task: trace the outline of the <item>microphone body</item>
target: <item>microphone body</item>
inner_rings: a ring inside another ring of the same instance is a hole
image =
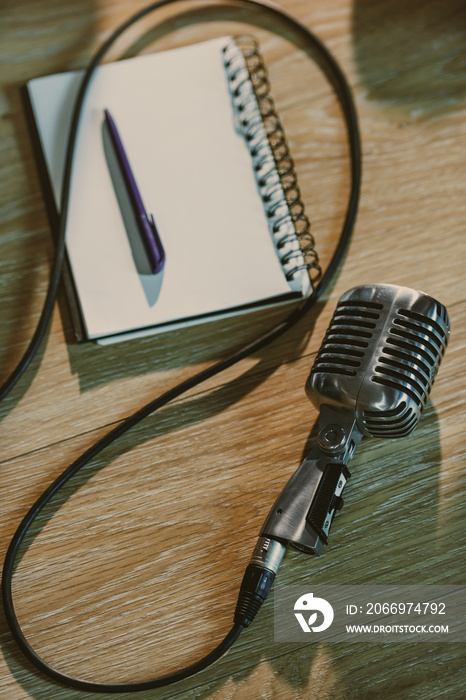
[[[448,341],[450,327],[446,308],[431,297],[411,289],[392,285],[365,285],[350,290],[341,297],[306,383],[306,392],[314,404],[320,408],[318,443],[288,482],[271,510],[261,531],[261,537],[277,539],[307,553],[322,554],[335,513],[343,506],[342,492],[350,473],[347,466],[363,436],[388,437],[403,437],[412,432],[416,426],[429,394]]]
[[[415,428],[428,397],[448,340],[450,328],[447,310],[443,305],[425,294],[408,288],[391,285],[363,285],[350,290],[341,297],[306,383],[306,391],[310,399],[320,410],[317,443],[287,483],[267,516],[242,582],[235,615],[235,622],[247,627],[253,619],[270,590],[287,546],[312,554],[321,554],[327,541],[333,518],[343,504],[342,493],[350,473],[347,466],[363,436],[387,437],[394,438],[407,436]]]

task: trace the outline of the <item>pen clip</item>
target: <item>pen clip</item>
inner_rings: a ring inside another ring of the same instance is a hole
[[[152,233],[153,249],[151,246],[150,256],[149,254],[153,275],[161,271],[165,262],[165,252],[155,223],[154,216],[150,213],[148,222]]]

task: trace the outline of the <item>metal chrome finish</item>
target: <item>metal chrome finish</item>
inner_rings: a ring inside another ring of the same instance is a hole
[[[317,445],[309,454],[288,482],[276,501],[269,514],[261,531],[261,536],[279,539],[302,551],[312,554],[321,554],[323,550],[334,515],[342,505],[341,493],[349,475],[346,465],[351,458],[362,437],[353,418],[323,405],[319,420],[320,432],[339,421],[341,427],[347,437],[345,448],[330,456]]]
[[[262,538],[277,539],[307,553],[321,554],[334,516],[343,505],[341,494],[350,474],[346,466],[363,436],[396,437],[407,435],[415,428],[430,391],[448,341],[450,329],[446,308],[427,295],[408,288],[389,285],[367,285],[352,289],[341,297],[306,384],[307,393],[316,406],[320,408],[318,443],[288,482],[272,508],[261,531]]]
[[[380,437],[401,437],[409,434],[416,426],[429,394],[448,341],[450,328],[447,310],[443,305],[425,294],[408,288],[391,285],[367,285],[351,289],[341,297],[307,382],[306,389],[315,406],[330,405],[355,412],[358,429],[365,435]]]
[[[260,536],[258,540],[249,563],[271,570],[276,574],[285,552],[286,546],[280,542]]]
[[[347,441],[347,435],[341,426],[337,424],[330,424],[323,427],[319,432],[318,439],[319,446],[326,452],[332,454],[338,452],[343,449]]]

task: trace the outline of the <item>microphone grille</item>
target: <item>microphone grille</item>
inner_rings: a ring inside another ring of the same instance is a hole
[[[414,428],[429,395],[448,341],[449,325],[447,312],[444,306],[425,294],[425,299],[431,302],[431,313],[419,312],[409,308],[397,308],[393,318],[370,380],[374,383],[404,393],[412,400],[408,404],[405,400],[390,411],[376,411],[364,410],[363,415],[367,431],[372,435],[379,437],[388,436],[399,437],[409,434]]]
[[[377,302],[351,299],[341,299],[338,304],[313,366],[312,373],[322,372],[352,377],[356,376],[370,346],[383,305]]]
[[[306,385],[308,396],[318,406],[326,404],[346,412],[353,412],[356,417],[359,430],[364,434],[376,437],[401,437],[407,435],[415,428],[428,397],[447,344],[450,329],[447,309],[436,300],[421,292],[394,285],[364,285],[352,289],[341,297],[317,355]]]

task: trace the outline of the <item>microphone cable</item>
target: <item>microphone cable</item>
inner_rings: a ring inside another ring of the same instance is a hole
[[[34,666],[48,676],[66,686],[86,691],[112,693],[141,691],[170,685],[195,674],[209,666],[218,659],[229,649],[253,618],[237,605],[234,624],[222,641],[209,653],[197,661],[177,671],[144,681],[110,683],[93,682],[70,676],[52,667],[37,654],[24,635],[16,615],[12,593],[12,581],[16,556],[19,548],[31,525],[46,505],[63,486],[104,449],[145,418],[191,389],[261,349],[282,335],[299,321],[315,304],[332,279],[348,248],[357,213],[361,182],[361,144],[356,110],[350,88],[338,63],[322,42],[302,23],[277,5],[267,0],[234,0],[242,4],[263,10],[279,21],[287,24],[304,39],[307,46],[319,59],[320,66],[334,89],[342,109],[349,144],[351,183],[345,218],[335,251],[325,271],[306,299],[282,321],[257,339],[165,392],[125,419],[88,449],[66,469],[39,497],[22,520],[9,545],[4,562],[2,578],[2,598],[7,622],[17,645]],[[158,0],[132,15],[113,32],[93,57],[84,73],[73,111],[65,158],[58,233],[48,289],[40,318],[33,336],[20,362],[0,389],[0,402],[11,391],[27,369],[40,346],[51,319],[61,275],[65,252],[65,236],[71,185],[73,158],[82,107],[92,76],[111,46],[126,30],[140,19],[164,6],[172,4],[180,0]]]

